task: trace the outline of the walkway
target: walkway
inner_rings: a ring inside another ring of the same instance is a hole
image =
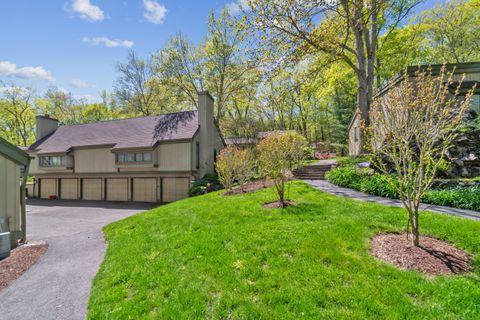
[[[367,202],[374,202],[389,206],[404,207],[400,200],[385,198],[377,196],[373,196],[362,192],[337,186],[325,180],[303,180],[317,189],[334,195],[346,197]],[[425,204],[422,204],[420,208],[423,210],[431,211],[443,214],[447,214],[469,219],[480,220],[480,212],[471,210],[453,208],[449,207]]]

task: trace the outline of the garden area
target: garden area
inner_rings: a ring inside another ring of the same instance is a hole
[[[94,281],[88,315],[89,319],[131,318],[138,319],[186,319],[203,318],[218,319],[233,318],[237,319],[364,318],[472,319],[480,317],[480,287],[478,283],[480,276],[480,222],[425,212],[421,214],[422,233],[445,241],[467,252],[472,258],[470,272],[453,276],[428,276],[416,271],[407,271],[373,257],[370,252],[372,238],[379,234],[404,231],[406,217],[404,209],[387,207],[329,195],[316,190],[301,181],[291,182],[290,196],[297,204],[283,209],[266,209],[261,205],[275,200],[275,192],[271,189],[222,197],[224,190],[175,202],[109,225],[104,230],[109,244],[105,259]]]

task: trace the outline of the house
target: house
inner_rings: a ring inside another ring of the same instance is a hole
[[[460,95],[465,94],[476,85],[474,95],[472,98],[472,102],[471,111],[472,117],[478,117],[480,114],[480,62],[472,62],[468,63],[448,64],[445,65],[447,72],[454,72],[454,81],[460,81],[464,75]],[[349,156],[358,156],[362,154],[364,150],[363,147],[361,114],[357,109],[351,121],[348,129],[349,135]],[[380,98],[393,87],[394,87],[404,80],[404,73],[402,72],[377,91],[373,98],[374,100]],[[413,78],[418,70],[425,70],[430,69],[433,75],[438,75],[443,65],[437,65],[409,66],[406,71],[409,77]],[[451,89],[452,94],[458,86],[452,85]]]
[[[15,248],[19,241],[25,241],[26,237],[25,195],[25,187],[30,160],[28,154],[1,138],[0,139],[0,233],[10,232],[10,242],[11,248]]]
[[[258,132],[256,136],[257,137],[235,137],[227,138],[226,137],[225,142],[227,146],[233,145],[240,149],[251,148],[255,147],[260,141],[261,140],[271,134],[278,134],[290,132],[296,132],[293,130],[275,130],[273,131],[268,131]]]
[[[224,142],[220,134],[213,115],[213,99],[208,92],[200,92],[198,98],[198,110],[173,113],[164,115],[105,121],[87,124],[58,126],[58,121],[47,116],[37,116],[37,140],[29,149],[29,153],[33,158],[30,173],[36,180],[34,191],[35,197],[83,200],[131,201],[146,202],[170,202],[187,197],[191,181],[200,178],[205,174],[214,172],[214,162],[218,153],[224,146]]]

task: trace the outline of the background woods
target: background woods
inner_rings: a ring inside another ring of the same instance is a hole
[[[200,44],[192,44],[182,32],[177,34],[150,56],[142,58],[132,50],[116,67],[118,75],[111,94],[103,90],[96,102],[74,96],[65,90],[53,87],[42,93],[30,87],[20,87],[13,83],[3,83],[0,102],[0,128],[1,136],[18,145],[28,145],[34,141],[34,114],[49,114],[65,125],[128,117],[153,115],[196,108],[197,91],[208,90],[215,97],[215,115],[224,137],[255,137],[259,131],[294,129],[312,143],[319,143],[342,150],[346,148],[348,126],[357,105],[367,123],[373,93],[407,65],[418,64],[466,62],[480,60],[480,0],[454,0],[424,12],[415,12],[419,1],[413,0],[347,0],[338,2],[285,0],[276,2],[244,1],[238,13],[232,14],[226,9],[221,12],[212,12],[208,18],[208,33]]]

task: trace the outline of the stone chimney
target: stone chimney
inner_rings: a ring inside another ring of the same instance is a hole
[[[214,100],[207,90],[198,93],[198,111],[199,133],[199,161],[198,178],[202,178],[205,174],[214,172],[215,137],[214,108]]]
[[[36,140],[39,140],[50,134],[55,131],[58,127],[58,120],[56,119],[50,118],[49,115],[39,115],[37,116],[36,117]]]

